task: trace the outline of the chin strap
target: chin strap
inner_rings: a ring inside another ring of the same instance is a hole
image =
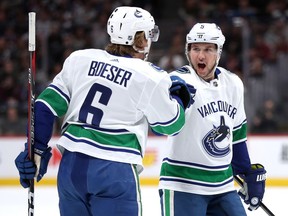
[[[136,52],[144,54],[144,59],[142,60],[146,61],[148,59],[148,55],[151,47],[152,42],[150,38],[147,40],[147,45],[148,46],[144,47],[144,50],[140,50],[135,47],[134,45],[132,46],[133,48]]]

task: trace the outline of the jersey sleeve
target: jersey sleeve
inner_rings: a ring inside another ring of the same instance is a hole
[[[246,172],[250,169],[251,163],[249,155],[247,148],[247,123],[244,105],[244,87],[242,81],[237,77],[238,82],[236,86],[238,87],[235,95],[239,95],[238,102],[237,113],[235,116],[234,126],[233,131],[233,151],[232,162],[231,162],[233,169],[234,175],[242,174]]]
[[[59,117],[63,116],[66,112],[68,107],[69,101],[70,96],[68,86],[68,80],[69,62],[69,57],[64,63],[62,71],[55,77],[53,81],[38,97],[35,103],[35,146],[38,148],[45,148],[51,138],[53,132],[53,128],[55,117]]]
[[[35,131],[34,135],[35,141],[35,147],[41,149],[46,149],[49,141],[51,139],[53,132],[53,128],[55,117],[55,116],[51,111],[45,104],[40,102],[36,102],[35,105],[35,114],[34,112],[35,120],[35,126],[34,124]]]
[[[162,76],[162,78],[156,84],[154,79],[148,80],[145,86],[144,95],[142,102],[142,104],[145,108],[144,109],[144,113],[147,118],[150,125],[153,131],[159,134],[169,135],[173,135],[179,132],[182,128],[185,122],[185,113],[183,108],[179,105],[177,101],[170,96],[169,89],[171,85],[171,81],[168,74],[166,72],[162,72],[166,74]]]
[[[247,147],[246,142],[243,142],[233,145],[233,154],[231,163],[233,168],[233,175],[245,174],[250,168],[251,167],[251,163]]]
[[[237,109],[237,113],[235,116],[233,128],[233,144],[236,144],[241,142],[245,142],[247,139],[247,123],[245,110],[244,105],[244,87],[242,82],[238,76],[236,79],[236,85],[235,95],[237,96],[236,99],[236,104],[238,104]]]
[[[71,81],[71,77],[69,80],[69,76],[73,77],[73,70],[70,65],[71,57],[68,57],[65,61],[63,65],[63,67],[60,73],[56,75],[51,84],[41,93],[37,99],[37,102],[41,102],[45,104],[51,111],[54,115],[58,117],[62,117],[67,111],[68,107],[70,101],[71,91],[69,87]]]

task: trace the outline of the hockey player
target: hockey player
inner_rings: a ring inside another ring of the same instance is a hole
[[[264,167],[260,164],[251,164],[246,144],[246,129],[247,125],[244,107],[243,90],[243,84],[239,77],[223,68],[218,66],[219,61],[225,39],[220,28],[215,23],[196,23],[186,36],[186,46],[185,51],[189,64],[170,74],[179,76],[186,81],[187,85],[194,85],[194,104],[186,112],[186,124],[179,134],[168,138],[171,148],[170,152],[163,160],[161,171],[159,187],[161,203],[162,216],[199,216],[214,215],[241,216],[246,215],[244,207],[234,187],[233,175],[238,175],[242,177],[246,188],[238,192],[249,206],[250,211],[258,208],[264,194],[266,174]]]
[[[54,79],[52,83],[40,94],[35,103],[35,164],[27,158],[28,151],[26,147],[15,160],[20,176],[20,183],[24,188],[29,187],[29,179],[34,178],[36,172],[36,180],[40,181],[46,172],[48,163],[51,156],[51,148],[47,144],[51,137],[54,119],[64,116],[62,134],[57,145],[62,154],[57,180],[60,212],[62,216],[92,216],[137,216],[141,215],[142,209],[138,175],[142,169],[142,160],[144,156],[149,124],[155,132],[166,135],[174,135],[181,130],[185,122],[185,110],[191,103],[190,93],[184,81],[176,77],[171,79],[168,73],[146,61],[150,49],[151,43],[158,41],[159,31],[150,13],[140,8],[123,6],[115,9],[109,18],[107,24],[107,29],[111,42],[104,50],[90,49],[75,51],[65,60],[62,70]]]

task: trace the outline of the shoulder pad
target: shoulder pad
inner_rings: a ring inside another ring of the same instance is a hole
[[[161,68],[161,67],[154,65],[156,64],[150,63],[149,64],[152,68],[158,72],[164,72],[166,71]]]
[[[184,74],[191,73],[191,72],[187,66],[183,66],[183,67],[177,69],[176,72]]]

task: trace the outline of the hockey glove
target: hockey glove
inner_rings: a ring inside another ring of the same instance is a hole
[[[19,172],[20,178],[20,183],[24,188],[28,188],[30,185],[30,180],[32,180],[35,176],[38,183],[39,182],[47,171],[48,164],[50,159],[52,155],[51,150],[51,146],[44,150],[42,150],[35,148],[34,151],[34,159],[35,163],[28,158],[28,148],[26,143],[25,146],[25,150],[19,154],[15,160],[15,164]]]
[[[195,94],[196,90],[193,86],[189,86],[191,87],[189,88],[184,80],[177,76],[173,75],[174,76],[170,76],[171,82],[172,80],[172,85],[170,88],[170,92],[171,96],[175,98],[178,102],[179,101],[178,98],[181,100],[180,104],[182,105],[184,109],[189,108],[194,102],[193,98]],[[193,92],[193,96],[192,98],[192,94]],[[192,91],[192,93],[189,92]]]
[[[196,92],[196,90],[193,85],[187,84],[188,89],[190,93],[191,101],[190,105],[191,105],[195,102],[194,99]]]
[[[265,190],[266,172],[266,171],[263,165],[259,164],[253,164],[251,165],[251,169],[243,178],[244,182],[243,183],[243,188],[240,189],[238,193],[245,203],[249,205],[248,209],[251,211],[255,210],[259,207],[260,201],[262,201],[264,194]]]

